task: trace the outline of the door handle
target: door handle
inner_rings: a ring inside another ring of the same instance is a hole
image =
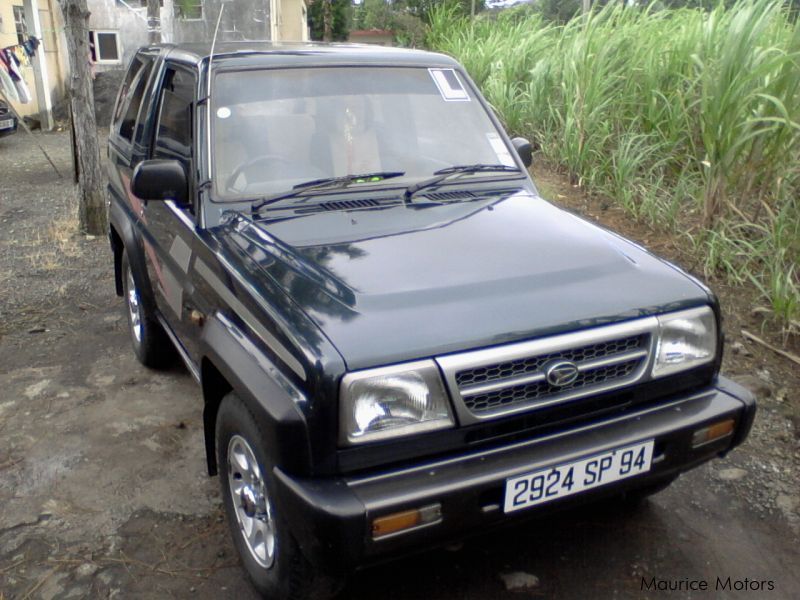
[[[202,327],[205,321],[205,314],[195,308],[187,302],[183,304],[184,313],[188,321],[193,325],[200,327]]]

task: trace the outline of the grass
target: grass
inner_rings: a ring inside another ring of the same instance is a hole
[[[800,319],[800,236],[800,135],[800,25],[790,19],[782,2],[771,0],[743,0],[729,9],[721,5],[710,12],[687,9],[658,11],[616,3],[560,26],[543,21],[539,15],[466,19],[445,8],[433,10],[427,45],[460,59],[512,134],[535,138],[545,159],[567,171],[574,182],[614,199],[632,216],[681,234],[702,258],[706,275],[741,284],[753,282],[784,326]]]
[[[79,229],[77,207],[77,200],[71,196],[67,201],[66,205],[42,231],[36,231],[24,245],[32,249],[28,258],[33,269],[43,271],[55,271],[67,267],[70,260],[79,256],[81,252],[78,233]]]

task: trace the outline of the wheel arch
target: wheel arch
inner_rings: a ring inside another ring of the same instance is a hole
[[[218,467],[216,458],[215,435],[217,414],[223,398],[233,390],[232,386],[215,364],[212,359],[203,356],[200,367],[202,392],[204,401],[203,415],[204,441],[208,474],[213,476],[218,474]]]
[[[123,251],[127,252],[129,264],[141,280],[138,284],[141,293],[146,296],[148,300],[154,304],[155,300],[150,280],[147,273],[144,245],[134,225],[135,219],[129,207],[114,199],[113,192],[109,190],[112,199],[109,210],[109,240],[114,253],[115,273],[115,283],[117,294],[122,296],[122,276],[121,267]]]
[[[113,223],[109,223],[109,239],[112,250],[114,262],[114,269],[115,291],[117,296],[122,297],[123,293],[122,270],[121,266],[122,260],[122,256],[124,249],[124,244],[121,237],[117,231]]]
[[[214,314],[206,322],[201,340],[200,378],[204,402],[203,415],[204,437],[208,472],[211,476],[218,474],[219,467],[216,456],[216,423],[220,405],[227,394],[233,392],[242,400],[258,421],[259,428],[265,436],[264,445],[273,465],[291,473],[309,473],[311,466],[311,452],[306,419],[297,405],[306,398],[246,336],[238,326],[222,315]]]

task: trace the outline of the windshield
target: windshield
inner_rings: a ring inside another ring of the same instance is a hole
[[[481,164],[516,164],[486,112],[453,69],[349,67],[326,67],[218,72],[214,80],[213,101],[213,180],[217,197],[226,200],[239,200],[279,193],[308,181],[356,174],[392,172],[404,174],[390,181],[406,183],[431,176],[434,172],[456,165]]]

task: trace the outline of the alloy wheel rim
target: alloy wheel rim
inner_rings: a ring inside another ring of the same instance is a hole
[[[227,463],[229,489],[240,533],[253,559],[263,568],[270,568],[274,561],[276,546],[275,524],[271,504],[268,497],[264,479],[251,447],[243,437],[235,434],[228,443]]]
[[[139,294],[134,281],[131,270],[128,270],[127,277],[127,302],[130,318],[130,324],[133,335],[137,343],[141,343],[142,329]]]

